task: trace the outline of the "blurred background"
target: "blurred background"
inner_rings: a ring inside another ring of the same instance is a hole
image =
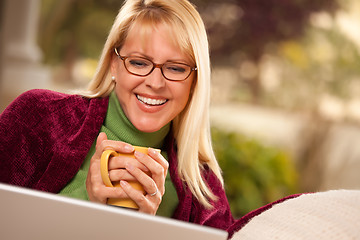
[[[267,203],[296,192],[323,191],[342,188],[360,190],[360,2],[356,0],[305,0],[289,1],[267,0],[193,0],[204,20],[209,36],[212,65],[212,93],[211,116],[214,148],[223,171],[228,196],[234,215],[240,216]],[[43,88],[66,92],[75,88],[84,88],[91,79],[108,32],[121,5],[122,0],[1,0],[0,7],[0,112],[17,96],[28,89]]]

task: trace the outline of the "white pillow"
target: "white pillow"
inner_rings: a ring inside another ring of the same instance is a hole
[[[286,240],[309,239],[313,239],[317,240],[321,239],[328,240],[360,239],[360,190],[333,190],[331,191],[305,194],[274,205],[269,209],[251,219],[246,225],[233,235],[232,240],[246,240],[259,239],[263,240],[270,239]]]

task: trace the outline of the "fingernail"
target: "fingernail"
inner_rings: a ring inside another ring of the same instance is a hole
[[[127,182],[123,180],[122,181],[121,179],[120,184],[122,187],[127,187]]]
[[[134,147],[132,145],[126,144],[124,147],[125,150],[130,152],[133,151],[134,151]]]
[[[155,155],[160,153],[161,151],[162,150],[151,148],[149,148],[150,153]]]
[[[146,154],[140,153],[142,152],[135,151],[134,154],[136,157],[141,157],[145,155]]]
[[[150,148],[148,150],[150,154],[154,154],[152,155],[156,154],[156,151],[154,150],[156,149]]]

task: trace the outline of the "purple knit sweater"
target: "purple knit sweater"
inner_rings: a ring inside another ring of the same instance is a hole
[[[44,90],[31,90],[21,95],[3,111],[0,117],[0,181],[6,183],[54,193],[58,193],[76,174],[96,137],[105,118],[108,104],[108,98],[89,99],[74,95],[70,95]],[[218,196],[219,200],[213,203],[214,207],[211,211],[204,208],[184,185],[177,173],[177,155],[172,138],[168,143],[169,171],[179,198],[179,204],[173,216],[176,219],[222,229],[226,229],[234,222],[224,190],[217,178],[211,171],[204,171],[203,175],[214,194]]]

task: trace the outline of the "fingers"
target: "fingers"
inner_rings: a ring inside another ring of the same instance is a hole
[[[91,194],[92,192],[93,201],[102,203],[106,204],[108,198],[128,198],[128,196],[124,190],[120,187],[107,187],[103,185],[100,185],[94,188],[93,188]],[[90,199],[90,194],[89,197]]]
[[[100,132],[100,134],[98,136],[97,140],[96,145],[100,145],[102,141],[107,140],[107,136],[106,133],[102,132]]]
[[[152,148],[149,148],[148,153],[150,157],[151,157],[155,160],[162,166],[165,171],[162,173],[164,173],[164,177],[166,177],[169,166],[169,164],[167,160],[160,154],[161,153]]]
[[[148,155],[144,154],[140,152],[135,151],[134,155],[137,160],[141,163],[148,168],[151,173],[151,176],[150,180],[154,181],[161,194],[161,197],[165,192],[165,187],[164,187],[166,175],[168,170],[168,163],[164,157],[158,152],[153,149],[150,148],[148,152],[150,154]],[[133,175],[144,185],[145,191],[151,193],[155,192],[156,189],[151,186],[152,183],[150,183],[148,178],[140,173],[139,172],[137,176]],[[149,189],[146,189],[146,183],[149,187]],[[134,174],[134,173],[130,171],[129,169],[130,174]],[[135,174],[137,174],[136,170]],[[145,181],[143,182],[140,181]]]
[[[89,169],[86,181],[86,189],[88,194],[89,200],[94,202],[105,203],[107,202],[107,198],[123,198],[127,197],[127,195],[123,190],[123,189],[119,187],[113,188],[106,187],[102,180],[100,170],[100,165],[98,160],[92,158]]]
[[[161,202],[163,194],[165,193],[165,179],[167,172],[168,168],[168,164],[164,157],[158,152],[153,149],[148,149],[148,155],[135,151],[134,155],[137,160],[149,169],[150,175],[146,174],[139,168],[135,166],[131,163],[127,163],[125,166],[126,170],[137,179],[138,182],[143,186],[144,190],[147,194],[145,195],[140,191],[133,188],[127,181],[121,180],[120,184],[125,193],[139,206],[139,211],[148,213],[155,214]]]
[[[100,158],[103,151],[109,149],[122,153],[131,153],[134,151],[134,147],[130,144],[120,141],[116,141],[108,140],[106,134],[103,132],[101,132],[97,138],[96,147],[95,157]]]
[[[149,173],[150,173],[148,169],[141,163],[137,160],[131,157],[122,156],[119,156],[115,157],[111,157],[109,160],[108,168],[109,170],[118,169],[124,169],[126,164],[131,164],[139,168],[143,171]]]
[[[114,157],[110,157],[108,163],[109,175],[111,181],[118,181],[122,179],[127,180],[134,180],[134,177],[129,174],[125,174],[127,172],[121,169],[125,169],[125,164],[130,162],[145,172],[149,172],[149,170],[142,164],[130,156],[132,155],[134,149],[133,146],[127,143],[119,141],[114,141],[108,140],[106,134],[102,131],[97,138],[96,151],[93,158],[96,162],[100,159],[103,152],[108,149],[111,149],[117,152],[124,154],[125,155]],[[127,154],[132,154],[128,156]]]
[[[153,179],[138,168],[134,167],[132,164],[128,164],[127,166],[126,164],[126,170],[137,179],[137,180],[143,187],[146,193],[153,193],[159,188]]]
[[[139,211],[155,214],[161,202],[163,194],[165,193],[165,180],[169,165],[165,158],[158,152],[151,148],[148,149],[148,155],[134,150],[133,146],[127,143],[119,141],[112,141],[108,139],[105,133],[100,133],[97,139],[95,153],[92,158],[86,183],[89,197],[90,200],[98,202],[106,203],[108,198],[131,198],[139,207]],[[135,158],[123,155],[110,158],[108,165],[110,181],[114,182],[120,182],[120,187],[106,187],[101,178],[100,165],[100,159],[103,152],[108,149],[121,153],[134,153]],[[137,190],[130,185],[127,181],[135,181],[139,182],[147,193],[145,196],[142,191]]]
[[[112,182],[119,182],[121,180],[132,181],[136,181],[136,178],[129,173],[126,169],[116,169],[109,171],[109,178],[110,178]]]
[[[148,213],[154,215],[155,215],[159,206],[161,202],[162,197],[161,197],[160,193],[157,192],[154,196],[150,196],[149,194],[145,195],[140,191],[139,190],[135,190],[127,181],[120,181],[120,183],[121,187],[128,196],[134,201],[135,201],[139,208],[140,213],[141,212]]]
[[[128,197],[126,193],[120,187],[114,188],[110,188],[106,187],[102,180],[100,168],[100,159],[102,154],[104,150],[108,149],[112,149],[116,151],[126,153],[130,153],[134,151],[133,147],[129,144],[123,142],[117,141],[112,141],[108,140],[105,133],[101,132],[98,137],[96,141],[96,149],[94,154],[91,159],[88,173],[86,181],[86,187],[88,194],[90,200],[96,202],[106,203],[107,198],[123,198]],[[132,179],[135,177],[123,175],[127,178],[124,179]],[[120,176],[118,175],[122,173],[110,173],[110,174]],[[116,176],[115,179],[119,180]]]

